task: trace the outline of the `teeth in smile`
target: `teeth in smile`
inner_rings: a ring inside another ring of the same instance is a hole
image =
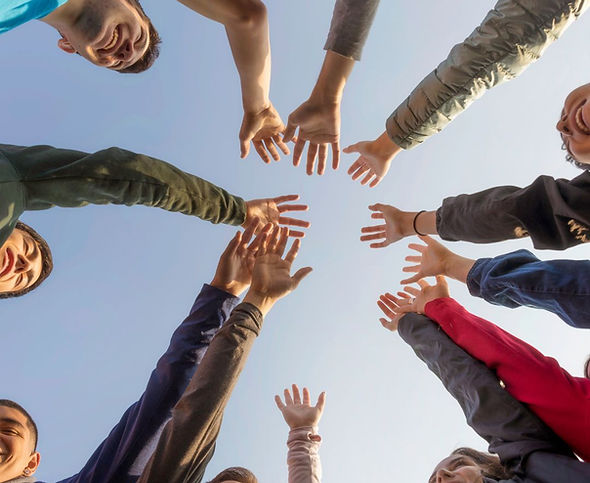
[[[115,46],[118,39],[118,30],[116,27],[113,33],[113,37],[110,43],[103,48],[104,50],[108,50]]]
[[[579,129],[583,132],[587,134],[590,134],[590,130],[585,124],[582,115],[582,107],[581,107],[576,111],[575,120],[576,124]]]

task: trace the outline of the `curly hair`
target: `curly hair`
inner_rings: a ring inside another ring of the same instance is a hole
[[[53,261],[51,251],[46,241],[31,227],[19,221],[16,225],[15,228],[27,233],[37,244],[41,253],[42,263],[42,268],[38,279],[31,285],[19,291],[0,293],[0,298],[12,298],[22,296],[38,287],[50,274],[53,269]]]

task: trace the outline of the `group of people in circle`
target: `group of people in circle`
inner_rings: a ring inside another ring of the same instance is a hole
[[[584,171],[571,181],[542,175],[526,187],[500,186],[444,199],[438,209],[409,212],[381,203],[369,206],[374,223],[361,229],[361,240],[379,249],[416,234],[422,243],[410,243],[403,291],[383,293],[378,300],[384,328],[398,332],[459,403],[469,424],[489,445],[489,454],[469,448],[456,449],[433,469],[428,483],[532,482],[565,483],[590,481],[590,403],[590,371],[586,361],[584,378],[573,376],[527,343],[468,311],[451,298],[445,276],[465,283],[472,295],[505,307],[529,306],[549,311],[573,327],[590,328],[590,260],[540,260],[526,249],[474,261],[454,253],[433,238],[487,243],[528,236],[536,248],[563,250],[590,240],[590,84],[575,88],[567,97],[557,124],[567,159]],[[246,201],[209,182],[152,157],[114,147],[91,153],[45,146],[1,145],[0,150],[0,298],[20,297],[42,285],[53,269],[50,245],[33,228],[18,220],[25,211],[96,204],[147,205],[241,228],[227,244],[210,283],[204,285],[186,319],[179,325],[139,400],[128,409],[80,472],[62,482],[119,482],[164,483],[201,482],[213,453],[223,413],[265,317],[277,301],[296,289],[312,268],[291,269],[309,223],[296,215],[309,209],[295,194]],[[259,0],[180,0],[186,7],[224,25],[241,82],[244,115],[238,137],[242,158],[249,155],[251,145],[265,164],[291,153],[287,143],[294,142],[293,163],[297,167],[305,156],[307,174],[324,174],[330,157],[333,170],[340,164],[340,106],[347,80],[360,57],[380,0],[336,0],[321,70],[311,96],[283,121],[270,100],[270,45],[266,6]],[[478,27],[423,80],[385,122],[386,129],[372,141],[357,142],[341,151],[359,154],[348,170],[353,180],[373,188],[384,179],[395,156],[426,141],[493,86],[519,75],[588,8],[585,0],[499,0]],[[3,0],[0,4],[0,34],[36,18],[59,32],[58,48],[120,73],[139,73],[149,69],[159,55],[160,36],[138,0]],[[321,392],[314,404],[309,390],[295,385],[274,399],[290,429],[288,439],[289,483],[318,483],[321,479],[319,423],[327,396]],[[37,427],[31,415],[15,401],[3,398],[0,402],[0,483],[30,483],[40,466]],[[215,476],[210,483],[256,483],[256,475],[242,467],[232,467]],[[424,278],[437,277],[433,286]]]

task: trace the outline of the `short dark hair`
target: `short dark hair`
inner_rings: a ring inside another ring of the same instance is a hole
[[[589,379],[588,375],[588,371],[590,364],[590,355],[586,360],[584,364],[584,373],[583,377],[587,379]]]
[[[159,34],[153,25],[150,18],[146,14],[138,0],[127,0],[131,5],[137,8],[137,9],[148,22],[148,33],[149,37],[148,46],[145,53],[133,64],[123,69],[116,71],[120,73],[140,73],[145,71],[151,67],[159,56],[160,51],[159,48],[161,41]]]
[[[17,410],[19,412],[25,417],[27,422],[27,426],[33,437],[34,442],[33,451],[36,451],[37,447],[38,437],[38,430],[37,426],[35,422],[28,412],[21,406],[17,403],[11,400],[4,399],[0,399],[0,407],[6,407]]]
[[[33,228],[19,221],[14,228],[25,232],[32,237],[34,241],[38,244],[41,253],[42,261],[42,268],[38,279],[30,286],[16,292],[10,292],[0,293],[0,298],[10,298],[22,296],[38,287],[50,274],[53,269],[53,261],[51,251],[45,239],[40,236]]]
[[[245,468],[241,467],[231,467],[224,470],[212,479],[209,483],[219,483],[230,480],[236,481],[242,483],[258,483],[256,476],[249,470]]]
[[[486,452],[482,452],[469,447],[461,447],[454,450],[450,455],[462,455],[471,458],[481,469],[483,476],[490,478],[499,480],[512,478],[514,474],[506,468],[502,464],[498,456]]]

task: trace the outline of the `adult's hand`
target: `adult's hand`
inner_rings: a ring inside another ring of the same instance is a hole
[[[287,254],[283,257],[288,239],[288,227],[274,227],[273,231],[262,235],[262,240],[256,255],[256,260],[253,270],[251,286],[244,300],[258,307],[265,315],[279,299],[285,296],[295,289],[304,277],[312,271],[312,267],[306,267],[298,270],[294,275],[290,275],[291,266],[297,255],[300,245],[300,240],[296,238]]]
[[[277,147],[286,155],[290,154],[290,150],[280,137],[285,129],[285,127],[279,115],[271,103],[270,105],[260,110],[253,112],[245,112],[239,134],[240,142],[241,159],[247,157],[250,149],[250,141],[252,141],[255,149],[261,158],[266,163],[271,163],[271,157],[277,162],[280,158]]]
[[[308,205],[302,204],[287,204],[291,201],[295,201],[299,199],[299,195],[285,195],[273,198],[269,198],[252,200],[246,202],[246,208],[247,210],[245,222],[242,226],[247,226],[252,218],[258,218],[263,225],[270,223],[277,225],[286,225],[304,228],[308,228],[311,224],[310,222],[286,216],[284,214],[294,211],[306,211],[309,209]],[[294,237],[305,237],[305,232],[298,230],[289,229],[288,235]]]
[[[259,231],[258,235],[252,240],[253,235],[258,230],[260,222],[257,218],[253,218],[243,233],[239,231],[236,234],[230,241],[219,260],[215,275],[210,285],[218,288],[234,295],[238,296],[251,284],[252,271],[255,261],[255,256],[262,240],[263,234],[267,233],[273,225],[269,225],[265,230]]]
[[[339,165],[340,153],[339,141],[340,133],[340,101],[324,102],[312,96],[289,115],[288,122],[283,139],[284,143],[295,140],[295,145],[293,153],[293,165],[298,167],[306,144],[308,142],[306,173],[312,175],[315,169],[315,162],[317,157],[317,173],[320,175],[324,174],[328,155],[328,149],[331,145],[332,155],[332,169],[337,169]],[[295,139],[296,129],[300,129]]]
[[[403,272],[415,272],[415,275],[400,282],[402,284],[409,284],[414,283],[423,278],[428,276],[447,275],[449,271],[448,268],[453,262],[454,253],[453,253],[441,244],[428,236],[418,236],[426,245],[411,243],[407,247],[418,252],[418,255],[407,256],[404,260],[418,264],[407,266],[402,269]]]
[[[383,224],[372,226],[366,226],[360,229],[362,234],[360,241],[374,241],[370,245],[371,248],[382,248],[387,246],[408,236],[415,234],[413,228],[412,224],[415,214],[411,212],[405,212],[393,206],[378,203],[368,207],[372,211],[371,218],[375,219],[384,220]]]
[[[411,311],[423,314],[425,305],[431,301],[440,298],[445,298],[450,296],[448,285],[445,277],[441,275],[436,275],[436,284],[433,286],[431,285],[423,279],[418,281],[419,289],[412,286],[404,287],[404,291],[408,294],[414,297],[412,304],[412,309],[408,309],[405,305],[399,310],[403,311]]]
[[[284,403],[279,395],[275,395],[275,401],[285,420],[291,429],[310,426],[317,427],[322,416],[325,404],[326,393],[322,392],[319,396],[316,405],[312,407],[309,389],[303,387],[303,400],[301,397],[299,389],[297,385],[293,383],[292,388],[292,396],[288,388],[284,390]]]
[[[360,182],[363,186],[368,183],[371,188],[377,186],[382,179],[388,172],[392,160],[401,150],[388,136],[385,131],[381,136],[373,141],[362,141],[344,148],[342,152],[349,153],[358,153],[359,156],[349,169],[348,173],[354,181],[364,175]]]
[[[377,304],[386,317],[379,319],[383,327],[391,331],[397,331],[399,321],[407,312],[416,312],[415,308],[414,301],[409,295],[403,292],[398,292],[398,297],[393,296],[390,292],[382,294],[377,302]]]

